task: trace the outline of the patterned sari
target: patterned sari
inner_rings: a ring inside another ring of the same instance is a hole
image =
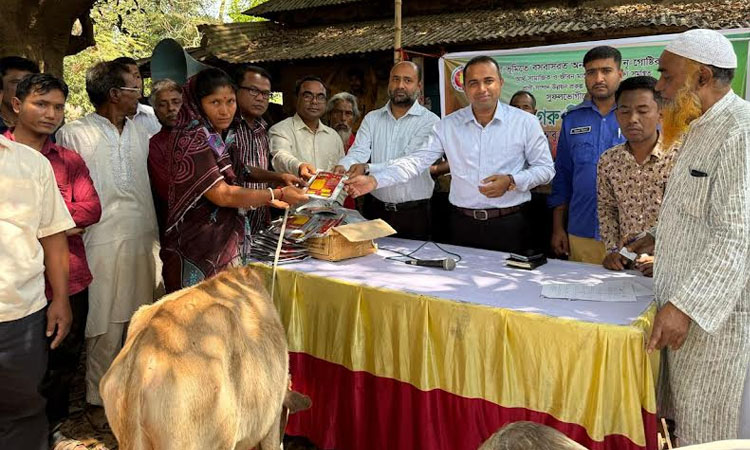
[[[191,78],[183,88],[183,105],[175,127],[154,137],[151,141],[149,168],[152,176],[166,181],[167,188],[162,190],[166,196],[165,207],[160,219],[161,249],[160,255],[163,262],[163,276],[167,293],[195,284],[217,273],[237,259],[244,232],[244,221],[236,208],[218,207],[203,195],[222,179],[228,184],[235,184],[236,172],[230,154],[235,142],[237,119],[223,137],[214,131],[206,118],[201,113],[195,93],[195,78]]]

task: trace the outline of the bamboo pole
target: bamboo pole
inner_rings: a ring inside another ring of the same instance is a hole
[[[402,0],[395,0],[395,25],[394,48],[394,64],[402,61],[402,16],[401,12],[402,6]]]

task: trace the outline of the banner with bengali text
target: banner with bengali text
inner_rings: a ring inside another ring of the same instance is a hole
[[[677,35],[661,35],[635,38],[565,44],[542,47],[489,51],[448,53],[439,60],[441,103],[443,117],[469,104],[463,90],[463,65],[473,57],[482,54],[490,56],[498,62],[504,79],[501,100],[507,103],[515,92],[522,90],[530,91],[537,100],[537,115],[548,137],[553,154],[557,146],[563,113],[569,108],[583,101],[586,93],[582,60],[588,50],[599,45],[609,45],[620,49],[623,58],[622,65],[625,78],[633,76],[650,75],[658,78],[659,57],[665,45]],[[750,38],[750,29],[721,31],[731,40],[738,58],[738,66],[733,83],[735,93],[747,99],[750,93],[748,87],[748,42]]]

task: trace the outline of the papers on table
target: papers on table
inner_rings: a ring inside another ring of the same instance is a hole
[[[542,296],[548,298],[605,302],[637,302],[637,297],[651,295],[651,291],[636,281],[630,280],[606,280],[597,284],[574,283],[556,284],[546,284],[542,286]]]

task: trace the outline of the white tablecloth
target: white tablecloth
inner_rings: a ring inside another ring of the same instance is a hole
[[[606,279],[629,278],[651,290],[652,280],[635,271],[621,272],[608,271],[601,266],[550,259],[548,263],[532,271],[505,267],[504,260],[509,256],[505,253],[439,244],[445,249],[463,256],[454,271],[408,265],[398,261],[386,260],[386,256],[398,256],[391,249],[407,253],[419,246],[423,242],[392,238],[378,239],[379,250],[377,254],[338,262],[330,262],[312,259],[279,267],[311,274],[352,282],[372,287],[385,288],[457,301],[465,302],[593,322],[626,325],[630,324],[646,310],[653,300],[652,296],[638,297],[637,302],[619,303],[559,300],[541,297],[542,284],[552,282],[575,282],[596,283]],[[431,242],[414,256],[424,259],[448,257]]]

